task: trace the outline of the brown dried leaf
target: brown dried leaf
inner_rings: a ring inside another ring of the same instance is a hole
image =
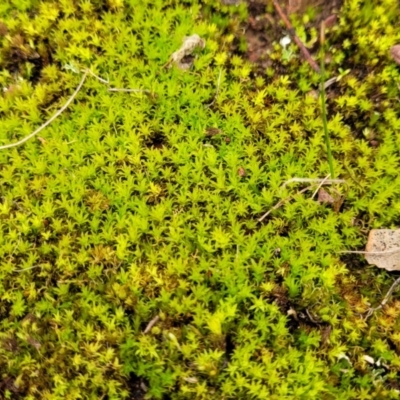
[[[238,175],[241,177],[242,177],[246,176],[246,172],[244,168],[243,167],[239,167],[238,171]]]
[[[220,129],[212,127],[207,127],[206,130],[206,136],[207,136],[211,137],[219,134],[223,132]]]
[[[0,22],[0,36],[6,36],[8,32],[8,29],[6,25],[2,22]]]
[[[397,64],[400,65],[400,45],[396,45],[391,47],[390,52],[392,57]]]
[[[329,325],[327,327],[322,330],[321,335],[321,344],[323,345],[328,342],[329,339],[332,331],[332,327],[333,326]]]
[[[324,23],[326,28],[330,28],[330,27],[334,26],[337,21],[337,15],[335,14],[333,14],[331,15],[325,19]]]
[[[318,200],[321,204],[322,203],[334,204],[335,200],[325,189],[321,188],[318,193]]]
[[[367,253],[365,257],[368,263],[387,270],[389,271],[400,270],[400,229],[393,230],[389,229],[374,229],[370,231],[366,248]]]
[[[37,340],[31,336],[29,336],[27,340],[27,342],[38,350],[41,348],[41,343]]]

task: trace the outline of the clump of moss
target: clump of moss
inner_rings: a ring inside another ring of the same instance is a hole
[[[308,91],[318,85],[319,77],[295,56],[286,62],[287,75],[271,72],[255,76],[252,65],[234,50],[246,9],[216,2],[110,1],[5,1],[0,5],[0,18],[7,31],[0,41],[1,62],[0,85],[7,89],[0,98],[0,145],[28,135],[63,103],[81,79],[79,69],[89,68],[116,87],[148,89],[152,94],[111,92],[97,79],[88,79],[73,105],[42,133],[42,138],[0,153],[0,390],[4,398],[79,399],[167,398],[182,399],[300,399],[304,397],[344,399],[397,398],[400,301],[395,300],[365,323],[362,315],[377,302],[391,282],[390,275],[367,268],[356,257],[345,258],[338,252],[362,246],[369,228],[397,225],[400,215],[398,138],[399,116],[398,87],[399,71],[386,51],[399,40],[399,20],[385,11],[394,1],[380,0],[372,13],[369,1],[346,0],[338,24],[327,37],[332,61],[327,66],[329,74],[351,69],[328,94],[328,122],[337,175],[348,181],[348,191],[340,211],[320,204],[308,194],[298,195],[259,224],[258,218],[278,201],[299,189],[281,185],[292,177],[320,178],[329,174],[319,102]],[[199,34],[207,43],[189,71],[163,67],[186,35]],[[28,56],[10,66],[10,54],[36,54],[41,61],[35,68]],[[15,37],[24,38],[15,53]],[[368,363],[365,354],[380,363]]]

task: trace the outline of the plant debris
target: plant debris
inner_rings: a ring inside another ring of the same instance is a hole
[[[325,189],[321,188],[318,193],[318,202],[323,203],[330,204],[334,204],[335,202],[335,200]]]
[[[393,230],[389,229],[374,229],[370,231],[366,248],[365,257],[368,263],[387,270],[390,271],[400,270],[400,229]]]
[[[200,38],[200,36],[196,34],[184,38],[182,46],[177,51],[173,53],[170,59],[169,66],[172,62],[179,68],[183,70],[187,70],[192,66],[194,59],[192,55],[197,48],[203,49],[206,43],[204,39]]]
[[[390,52],[392,57],[397,64],[400,65],[400,45],[394,45],[396,46],[392,46]]]

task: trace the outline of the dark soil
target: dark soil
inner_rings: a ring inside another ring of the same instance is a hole
[[[260,68],[264,69],[273,65],[272,61],[268,58],[268,52],[272,50],[272,46],[273,42],[278,42],[284,36],[288,34],[287,30],[275,10],[272,14],[267,13],[267,2],[262,0],[247,0],[249,13],[249,20],[245,28],[245,35],[247,43],[247,57],[253,63],[257,64]],[[309,28],[313,26],[319,26],[321,22],[337,14],[342,4],[343,0],[286,0],[281,3],[284,11],[287,15],[304,13],[309,7],[313,7],[317,8],[317,16],[314,21],[307,26]]]

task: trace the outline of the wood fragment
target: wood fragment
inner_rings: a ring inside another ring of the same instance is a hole
[[[149,333],[155,324],[159,321],[160,317],[158,315],[156,316],[149,322],[144,331],[144,335],[145,334]]]
[[[400,277],[395,280],[395,281],[391,286],[384,298],[378,307],[374,308],[370,308],[367,313],[365,319],[366,320],[376,311],[380,309],[384,306],[385,306],[389,299],[392,294],[397,287],[400,283]]]
[[[318,178],[303,178],[295,177],[286,181],[281,187],[282,189],[286,186],[291,183],[318,183],[323,182],[324,185],[328,185],[338,183],[346,183],[346,181],[342,179],[330,179],[322,178],[324,179]]]
[[[317,188],[313,194],[311,198],[313,199],[314,198],[321,188],[326,182],[329,179],[330,175],[329,173],[320,183]]]
[[[135,92],[139,93],[142,92],[147,93],[151,93],[151,91],[146,89],[137,89],[131,88],[133,89],[127,88],[116,88],[112,87],[114,88],[108,88],[108,91],[113,92]]]
[[[36,135],[49,125],[66,110],[78,94],[82,87],[87,77],[89,70],[87,69],[84,74],[80,82],[74,92],[63,106],[48,120],[33,132],[27,136],[20,140],[14,143],[9,144],[0,146],[0,150],[2,150],[18,146],[26,142],[30,139]]]
[[[271,212],[277,209],[287,202],[289,201],[299,194],[301,194],[315,187],[315,185],[311,185],[297,192],[293,195],[281,200],[267,212],[258,219],[258,222],[262,222]]]
[[[65,111],[79,93],[86,79],[89,74],[104,84],[109,85],[109,81],[104,79],[93,73],[89,68],[83,71],[84,73],[81,80],[73,93],[62,107],[49,119],[33,132],[22,139],[14,143],[9,144],[0,146],[0,150],[2,150],[18,146],[26,142],[44,129],[49,125]],[[109,88],[108,90],[112,92],[138,92],[151,93],[150,90],[143,89],[115,88]],[[40,140],[42,144],[46,143],[45,139],[40,137],[37,139]]]

